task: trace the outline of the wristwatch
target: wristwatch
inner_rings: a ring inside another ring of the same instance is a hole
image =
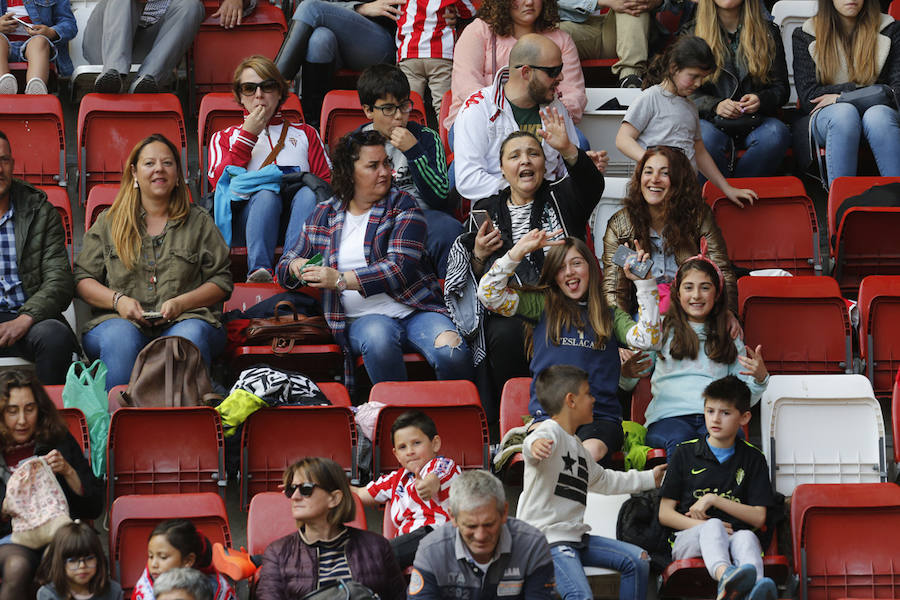
[[[343,272],[340,272],[338,279],[335,285],[335,289],[341,293],[347,290],[347,283],[345,278]]]

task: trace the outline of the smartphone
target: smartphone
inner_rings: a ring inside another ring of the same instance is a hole
[[[13,21],[14,20],[27,29],[31,28],[33,24],[31,23],[27,23],[19,18],[15,16],[12,16]]]
[[[613,257],[613,263],[623,268],[627,264],[633,274],[642,279],[645,277],[652,267],[653,261],[648,258],[643,262],[637,262],[637,252],[623,245],[619,245]]]
[[[493,224],[486,210],[471,210],[470,213],[473,220],[475,224],[475,229],[479,230],[484,222],[490,222],[491,224],[487,231],[491,231],[493,228]]]
[[[164,318],[164,316],[161,312],[157,311],[145,311],[142,315],[145,320],[150,321],[156,321],[160,320]]]

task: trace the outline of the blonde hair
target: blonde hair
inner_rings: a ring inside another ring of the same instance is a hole
[[[835,81],[837,74],[841,68],[841,50],[846,63],[849,81],[861,86],[872,85],[877,79],[876,50],[880,24],[880,6],[873,0],[865,0],[849,35],[844,33],[839,14],[835,8],[832,0],[819,0],[817,14],[813,18],[814,31],[816,39],[815,58],[817,79],[824,84],[844,83]]]
[[[736,54],[746,62],[745,66],[753,80],[762,84],[769,83],[768,71],[770,64],[774,61],[776,52],[775,42],[763,17],[759,0],[743,0],[740,10],[740,27],[739,48],[744,51]],[[709,44],[716,61],[716,70],[709,78],[715,82],[721,75],[723,66],[730,52],[723,29],[719,22],[715,0],[699,0],[694,34],[702,38]]]
[[[188,189],[184,180],[180,154],[174,144],[161,134],[155,133],[142,140],[133,148],[125,163],[121,185],[114,201],[107,213],[108,224],[116,251],[124,266],[129,270],[133,269],[141,249],[142,221],[141,191],[135,184],[134,171],[140,154],[145,147],[152,143],[160,142],[166,145],[172,153],[176,166],[176,184],[169,201],[169,219],[176,220],[185,218],[190,210],[190,198]]]

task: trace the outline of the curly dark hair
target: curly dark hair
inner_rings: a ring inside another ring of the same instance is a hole
[[[635,168],[628,186],[624,204],[634,229],[634,235],[645,249],[650,248],[650,212],[641,190],[641,176],[646,163],[652,156],[661,155],[668,159],[670,187],[664,202],[665,218],[665,231],[660,233],[664,239],[664,248],[673,252],[680,248],[696,248],[698,235],[696,229],[701,220],[703,202],[696,174],[689,160],[683,151],[677,148],[666,146],[653,146],[648,149]]]
[[[386,142],[386,138],[380,133],[374,130],[368,130],[349,133],[340,138],[332,152],[332,161],[333,165],[331,185],[336,197],[341,201],[344,209],[353,197],[355,188],[354,177],[354,166],[360,155],[360,149],[364,146],[383,146]]]
[[[36,401],[38,409],[38,416],[34,436],[34,441],[39,444],[55,446],[68,434],[68,430],[56,407],[48,395],[43,386],[34,374],[26,371],[13,370],[0,375],[0,413],[4,413],[8,404],[12,390],[18,388],[28,388]],[[12,436],[3,419],[0,419],[0,445],[4,450],[15,444]]]
[[[477,11],[476,16],[487,23],[493,33],[500,37],[506,37],[513,34],[513,23],[510,12],[513,0],[486,0]],[[557,0],[542,0],[542,9],[534,25],[534,32],[539,33],[555,29],[558,27],[560,20]]]

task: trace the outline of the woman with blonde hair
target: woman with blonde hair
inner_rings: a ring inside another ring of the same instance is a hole
[[[206,363],[223,348],[226,336],[220,321],[222,304],[232,291],[228,248],[210,216],[190,201],[177,148],[161,134],[153,134],[137,144],[127,159],[120,189],[112,206],[101,214],[85,235],[75,266],[76,294],[92,307],[92,317],[84,327],[83,345],[90,359],[101,358],[108,368],[107,388],[128,382],[135,359],[142,348],[154,338],[167,335],[182,336],[197,345]]]
[[[819,0],[817,13],[793,33],[794,75],[801,110],[809,115],[796,122],[794,129],[798,156],[814,158],[816,154],[802,151],[814,140],[817,146],[825,146],[825,163],[828,187],[836,177],[856,175],[860,136],[865,135],[882,176],[900,176],[900,115],[897,110],[896,94],[900,89],[900,26],[890,16],[881,14],[877,0]],[[868,101],[855,100],[847,94],[867,87]]]
[[[777,118],[777,111],[789,98],[789,84],[784,51],[779,29],[765,18],[760,0],[699,0],[695,20],[686,26],[687,31],[704,39],[709,45],[715,58],[716,71],[690,96],[699,112],[703,142],[722,173],[727,177],[753,177],[774,175],[790,143],[790,132],[786,124]],[[737,150],[745,147],[746,153],[738,159]]]

